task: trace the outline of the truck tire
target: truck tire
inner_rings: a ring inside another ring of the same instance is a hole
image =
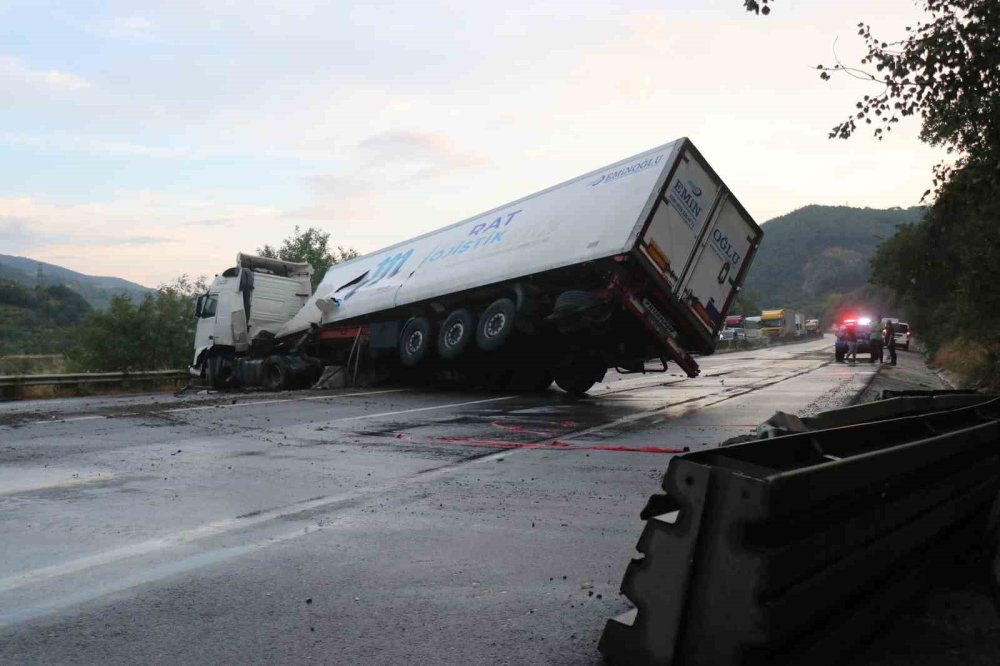
[[[556,384],[562,389],[571,395],[582,396],[596,383],[603,379],[607,370],[606,366],[600,356],[585,353],[565,358],[561,364],[552,371]]]
[[[269,391],[280,391],[289,387],[291,376],[290,370],[284,357],[275,355],[269,357],[262,362],[260,373],[262,386]]]
[[[428,319],[423,317],[413,317],[404,325],[399,344],[400,359],[403,365],[410,367],[417,365],[427,354],[431,345],[431,326]]]
[[[576,396],[582,396],[598,381],[593,377],[592,373],[587,372],[582,368],[569,366],[565,366],[555,370],[553,374],[555,382],[562,390],[571,395]]]
[[[603,302],[601,298],[589,291],[575,290],[570,290],[561,293],[557,298],[553,308],[553,312],[557,313],[565,311],[573,311],[595,306]]]
[[[217,354],[210,354],[205,361],[205,381],[207,386],[213,389],[219,389],[224,386],[223,367],[223,358]]]
[[[450,313],[440,328],[437,345],[439,355],[444,359],[453,360],[460,356],[475,336],[475,326],[472,314],[467,309],[457,309]]]
[[[508,298],[501,298],[493,302],[484,312],[480,319],[476,328],[477,346],[484,351],[495,351],[501,348],[514,329],[516,309],[514,302]]]
[[[514,371],[509,383],[510,390],[521,392],[539,392],[546,391],[554,381],[551,373],[547,368],[520,368]]]

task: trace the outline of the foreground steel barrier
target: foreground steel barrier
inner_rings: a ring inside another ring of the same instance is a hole
[[[647,522],[636,549],[644,556],[630,562],[621,589],[636,609],[608,622],[598,647],[613,664],[661,664],[678,666],[840,664],[855,644],[875,631],[882,620],[918,589],[935,563],[985,533],[986,517],[1000,484],[1000,399],[955,409],[791,435],[678,456],[671,461],[662,485],[667,494],[653,496],[642,515]]]
[[[0,395],[7,398],[17,397],[22,387],[105,384],[122,384],[142,382],[163,382],[189,379],[189,373],[185,370],[161,370],[157,371],[92,373],[34,375],[14,375],[0,376]]]

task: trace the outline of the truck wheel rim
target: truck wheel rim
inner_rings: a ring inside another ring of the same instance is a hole
[[[423,341],[423,333],[419,331],[412,332],[407,341],[407,351],[411,354],[416,354],[421,348]]]
[[[447,347],[453,347],[457,345],[464,335],[464,325],[460,322],[455,322],[447,331],[445,337],[445,343]]]
[[[505,314],[501,312],[497,312],[490,317],[486,323],[485,330],[487,337],[496,337],[503,329],[506,322],[506,318]]]

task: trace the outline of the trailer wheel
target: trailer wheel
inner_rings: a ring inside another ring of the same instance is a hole
[[[413,317],[405,324],[401,336],[399,346],[400,358],[403,365],[410,367],[417,365],[427,354],[431,344],[431,326],[429,320],[423,317]]]
[[[459,357],[474,337],[475,325],[471,313],[465,309],[457,309],[450,313],[440,328],[437,345],[439,355],[445,359],[452,360]]]
[[[562,390],[571,395],[576,396],[583,396],[597,381],[588,373],[579,368],[567,367],[555,369],[554,374],[555,382]]]
[[[485,311],[479,321],[476,331],[477,346],[484,351],[497,351],[509,337],[514,328],[516,308],[514,302],[508,298],[501,298],[493,302]]]
[[[546,368],[520,368],[514,371],[509,383],[509,388],[514,391],[521,392],[539,392],[546,391],[554,381],[551,372]]]
[[[269,391],[280,391],[288,388],[291,373],[285,358],[281,356],[274,355],[269,357],[263,361],[260,371],[261,382],[264,388]]]

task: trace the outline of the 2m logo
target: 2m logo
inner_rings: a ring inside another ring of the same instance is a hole
[[[343,296],[342,300],[348,300],[362,288],[371,286],[386,278],[390,278],[398,274],[407,261],[413,254],[413,248],[407,251],[388,256],[380,261],[375,267],[363,280],[359,281],[353,289]]]

